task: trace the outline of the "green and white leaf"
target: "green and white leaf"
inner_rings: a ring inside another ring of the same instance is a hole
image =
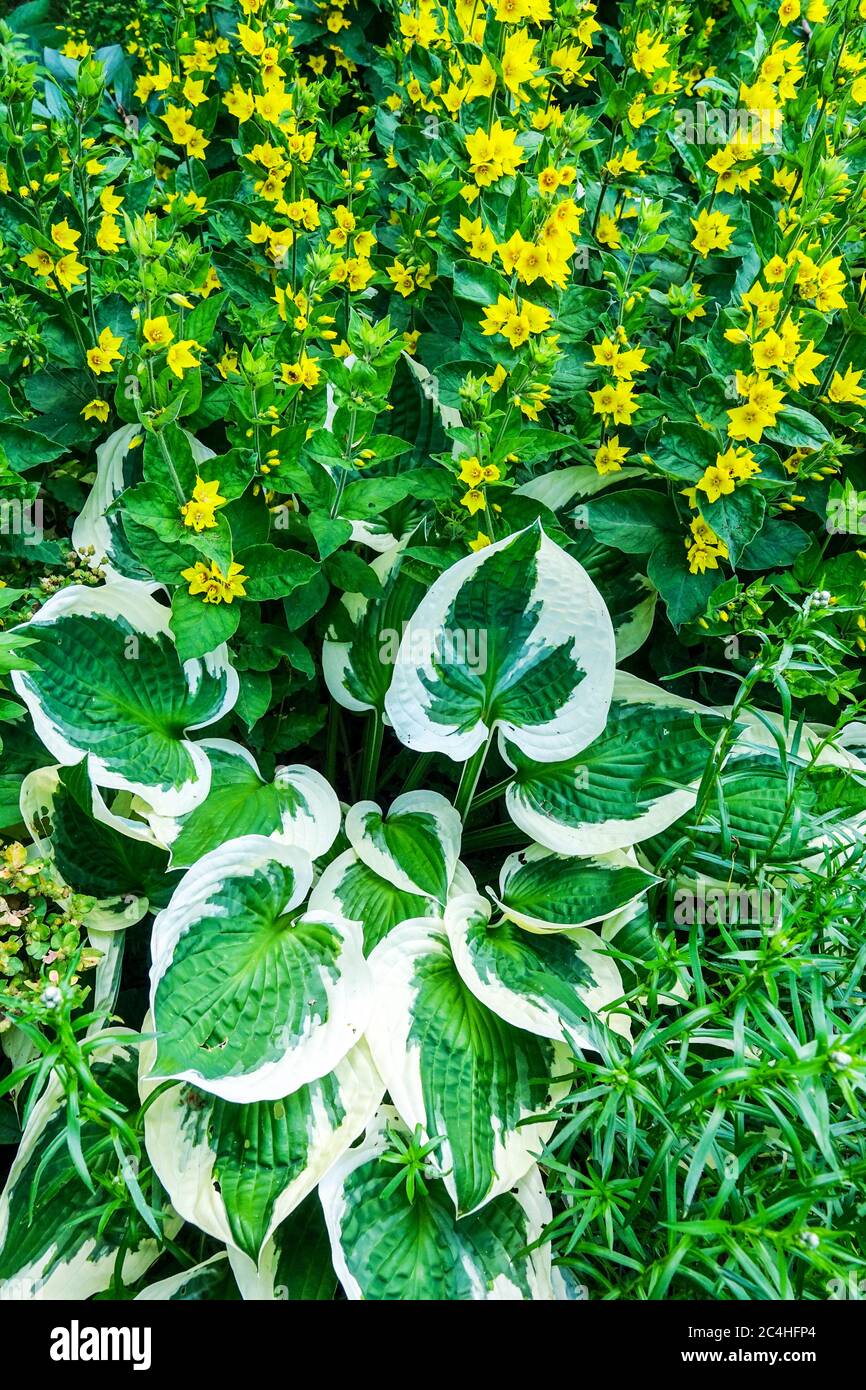
[[[300,910],[312,882],[312,862],[303,850],[252,834],[231,841],[206,855],[185,875],[167,907],[155,918],[152,943],[151,1006],[158,1040],[154,1078],[176,1077],[232,1102],[279,1100],[301,1086],[330,1073],[363,1034],[371,1004],[370,973],[362,954],[362,934],[357,924],[327,912]]]
[[[639,866],[633,857],[621,851],[612,851],[606,855],[582,858],[558,855],[540,845],[533,845],[508,857],[501,869],[498,897],[489,890],[494,900],[509,919],[531,932],[553,932],[587,926],[620,911],[645,894],[659,879]]]
[[[505,794],[508,813],[521,830],[543,846],[567,855],[589,855],[627,847],[657,834],[695,806],[697,787],[724,716],[624,673],[617,673],[607,724],[600,736],[574,759],[541,766],[527,758],[515,744],[502,741],[502,753],[515,770],[515,777]]]
[[[119,1211],[100,1229],[106,1191],[95,1181],[95,1192],[89,1191],[74,1168],[64,1136],[67,1120],[62,1083],[54,1073],[31,1114],[0,1199],[0,1300],[84,1300],[107,1289],[112,1281],[119,1251],[128,1234],[128,1219]],[[94,1075],[120,1103],[135,1108],[137,1100],[135,1080],[137,1061],[133,1050],[114,1042],[92,1053]],[[117,1166],[115,1151],[104,1143],[105,1130],[84,1119],[80,1130],[83,1156],[94,1179]],[[122,1256],[123,1281],[130,1284],[142,1276],[160,1253],[156,1241],[151,1236]],[[180,1223],[169,1218],[167,1232],[173,1235]]]
[[[93,552],[89,557],[90,568],[102,568],[109,577],[118,576],[136,580],[146,580],[151,577],[131,550],[124,534],[121,515],[110,508],[125,489],[141,479],[143,430],[139,424],[127,424],[115,431],[96,451],[96,477],[82,509],[73,524],[71,545],[80,553]],[[198,463],[214,456],[213,450],[187,433],[193,460]]]
[[[223,1250],[195,1266],[145,1286],[135,1297],[135,1301],[226,1301],[237,1300],[240,1296],[228,1260],[227,1252]]]
[[[392,1145],[389,1131],[405,1132],[395,1111],[384,1105],[362,1144],[348,1151],[323,1180],[320,1193],[330,1239],[334,1268],[349,1301],[545,1301],[554,1299],[549,1244],[526,1255],[526,1248],[537,1240],[553,1215],[536,1165],[532,1165],[508,1192],[485,1205],[481,1210],[457,1220],[444,1181],[424,1177],[425,1191],[410,1202],[403,1182],[386,1197],[385,1192],[398,1170],[382,1159]]]
[[[602,598],[582,567],[534,525],[454,564],[437,579],[422,600],[403,635],[385,708],[400,741],[415,751],[438,751],[462,762],[483,746],[496,727],[528,756],[546,763],[574,756],[603,730],[612,691],[615,658],[613,628]]]
[[[305,850],[314,860],[328,851],[339,833],[341,815],[339,801],[323,775],[302,764],[276,768],[272,783],[263,780],[254,756],[238,743],[223,739],[202,739],[198,746],[205,751],[211,768],[210,788],[206,800],[185,815],[171,819],[146,812],[151,829],[161,844],[170,849],[172,868],[186,868],[223,843],[249,834],[262,835]]]
[[[590,497],[605,490],[612,485],[634,477],[645,476],[646,470],[635,467],[628,467],[609,474],[600,474],[593,464],[581,464],[556,468],[540,474],[515,489],[516,494],[531,497],[553,511],[559,511],[573,500]]]
[[[543,1112],[569,1089],[559,1078],[569,1067],[567,1048],[515,1028],[487,1008],[467,987],[453,960],[442,920],[414,919],[399,925],[379,944],[370,957],[376,994],[367,1036],[377,1068],[404,1123],[412,1130],[420,1124],[426,1137],[442,1139],[437,1157],[459,1216],[465,1215],[493,1200],[527,1172],[554,1128],[551,1123],[521,1125],[521,1121]]]
[[[165,906],[173,883],[166,875],[168,861],[164,850],[153,843],[148,825],[111,815],[99,789],[89,781],[85,760],[73,767],[45,767],[26,775],[21,788],[21,814],[39,854],[52,862],[58,878],[74,892],[97,898],[96,907],[85,916],[86,925],[95,932],[109,932],[137,924],[152,905]]]
[[[355,803],[346,814],[345,832],[351,846],[363,863],[405,893],[425,895],[444,906],[458,860],[462,835],[462,823],[459,814],[443,796],[433,791],[415,791],[397,797],[384,818],[378,804],[371,801]]]
[[[90,780],[98,786],[126,790],[143,798],[160,815],[184,814],[205,799],[210,785],[210,766],[205,753],[186,733],[213,723],[232,708],[237,697],[238,679],[224,645],[200,659],[180,664],[169,627],[170,610],[155,600],[154,585],[116,578],[98,589],[74,584],[53,595],[22,631],[38,639],[27,651],[32,670],[14,672],[10,679],[27,706],[37,735],[61,765],[73,765],[86,755]]]
[[[370,599],[360,594],[344,594],[340,600],[354,629],[351,640],[339,640],[332,630],[322,644],[322,672],[330,694],[341,706],[357,713],[373,709],[383,711],[401,639],[409,620],[424,595],[424,587],[401,567],[402,546],[394,546],[370,564],[382,584],[382,596]]]
[[[578,529],[567,551],[582,565],[602,596],[614,627],[617,664],[642,647],[652,627],[658,595],[656,588],[642,571],[640,563],[633,557],[597,541],[588,529]]]
[[[394,927],[411,918],[441,916],[442,905],[431,897],[402,890],[391,881],[379,875],[359,858],[354,850],[348,850],[331,862],[317,881],[311,893],[309,903],[311,910],[324,910],[358,923],[363,932],[365,956],[369,954]],[[475,890],[475,884],[464,864],[458,862],[449,889],[449,896]]]
[[[596,933],[583,929],[540,934],[527,932],[506,917],[492,923],[490,903],[478,895],[465,895],[451,900],[444,916],[455,965],[472,993],[494,1012],[515,1027],[578,1047],[596,1047],[598,1031],[592,1016],[598,1016],[610,1029],[630,1038],[629,1018],[606,1009],[624,993],[621,975],[614,961],[605,953],[605,942]]]
[[[338,1285],[332,1262],[329,1237],[318,1193],[314,1191],[279,1225],[264,1247],[257,1265],[239,1250],[229,1246],[228,1257],[243,1299],[259,1301],[330,1301],[334,1299]]]
[[[283,1220],[304,1200],[331,1166],[367,1127],[385,1092],[366,1045],[362,1040],[340,1061],[334,1071],[274,1101],[234,1104],[185,1083],[165,1089],[152,1103],[145,1117],[145,1133],[148,1155],[177,1212],[188,1221],[257,1262],[263,1246]],[[142,1077],[153,1063],[153,1044],[142,1050]],[[153,1080],[142,1079],[142,1100],[155,1088]]]

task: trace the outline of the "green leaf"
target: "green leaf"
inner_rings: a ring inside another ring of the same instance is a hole
[[[537,1168],[531,1168],[511,1190],[476,1213],[456,1220],[445,1184],[437,1177],[423,1177],[424,1188],[410,1201],[405,1183],[392,1184],[398,1171],[387,1159],[395,1133],[407,1134],[390,1108],[384,1106],[363,1144],[349,1151],[330,1171],[321,1184],[321,1198],[330,1237],[334,1266],[345,1294],[350,1300],[399,1301],[548,1300],[553,1298],[549,1244],[528,1254],[550,1217],[550,1206],[545,1197]]]
[[[509,1189],[529,1168],[553,1127],[547,1122],[529,1125],[520,1123],[547,1110],[551,1100],[568,1089],[554,1079],[567,1070],[567,1049],[512,1027],[487,1008],[467,987],[454,964],[441,921],[413,920],[398,926],[380,943],[370,957],[377,1000],[366,1034],[378,1070],[401,1117],[411,1131],[420,1124],[425,1139],[442,1138],[437,1154],[458,1214],[466,1215]]]
[[[605,941],[593,932],[581,929],[542,933],[526,931],[507,918],[492,923],[490,903],[473,893],[455,897],[446,910],[445,920],[455,964],[474,995],[508,1023],[532,1033],[568,1043],[575,1048],[599,1047],[594,1016],[601,1014],[602,1021],[628,1038],[631,1033],[626,1015],[613,1015],[605,1008],[623,995],[623,984],[616,964],[606,953]]]
[[[263,1246],[283,1220],[311,1193],[323,1175],[365,1129],[382,1099],[384,1089],[365,1044],[361,1041],[341,1060],[334,1071],[277,1099],[234,1104],[187,1084],[167,1088],[147,1109],[145,1135],[148,1155],[178,1214],[221,1242],[225,1242],[257,1263]],[[143,1070],[152,1062],[152,1048],[142,1055]],[[143,1099],[153,1088],[153,1083],[143,1083]]]
[[[90,779],[98,786],[120,788],[140,795],[160,814],[184,813],[205,798],[210,771],[205,754],[186,737],[186,730],[202,728],[220,718],[234,705],[238,681],[224,648],[182,665],[171,639],[168,610],[151,595],[152,586],[116,579],[98,589],[76,584],[56,593],[21,631],[39,640],[27,650],[33,669],[11,675],[16,691],[28,706],[36,734],[59,762],[67,767],[87,756]]]
[[[265,782],[252,755],[238,744],[222,739],[203,739],[199,745],[206,753],[211,769],[210,789],[204,802],[187,814],[171,820],[149,814],[149,824],[161,843],[170,847],[172,868],[187,868],[227,841],[248,835],[267,836],[305,850],[314,860],[327,852],[337,835],[340,823],[340,809],[337,797],[323,777],[311,768],[297,765],[276,768],[273,781]]]
[[[257,601],[286,597],[299,587],[309,583],[316,575],[319,569],[313,560],[300,552],[281,548],[267,543],[254,545],[237,555],[237,561],[241,563],[247,576],[245,580],[246,598]]]
[[[599,594],[580,565],[545,536],[540,526],[532,526],[452,565],[437,579],[421,602],[403,635],[385,708],[399,740],[416,751],[441,751],[456,761],[464,761],[484,745],[494,727],[542,762],[576,753],[603,729],[613,681],[614,637],[609,616]]]
[[[178,1077],[227,1100],[247,1104],[257,1100],[278,1099],[333,1069],[362,1033],[371,1002],[368,971],[362,955],[361,931],[353,924],[321,912],[303,912],[300,908],[312,882],[312,864],[305,852],[256,834],[230,841],[202,858],[183,878],[170,903],[154,921],[152,949],[151,1004],[158,1041],[154,1077]]]
[[[616,850],[602,856],[579,858],[561,856],[540,845],[534,845],[509,857],[501,869],[499,891],[494,899],[507,917],[529,931],[541,932],[582,927],[621,911],[643,895],[659,879],[641,868],[622,851]]]
[[[28,774],[21,787],[21,813],[40,854],[51,861],[61,880],[74,892],[97,898],[97,907],[86,916],[89,928],[103,932],[136,924],[151,907],[163,907],[171,891],[172,879],[167,875],[168,861],[164,850],[153,842],[147,824],[112,816],[98,789],[90,784],[84,760],[76,766],[43,768]]]
[[[617,675],[607,724],[600,737],[572,759],[562,763],[539,765],[523,755],[514,745],[506,744],[504,752],[516,771],[506,795],[507,810],[514,821],[530,838],[564,855],[591,855],[628,847],[648,838],[674,822],[694,806],[696,790],[723,719],[721,715],[622,672]]]

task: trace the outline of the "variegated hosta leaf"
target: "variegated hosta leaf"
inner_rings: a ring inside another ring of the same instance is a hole
[[[416,751],[441,751],[456,761],[468,759],[497,727],[528,756],[545,763],[574,756],[603,730],[613,685],[615,636],[602,598],[582,567],[534,525],[454,564],[436,580],[417,609],[403,637],[385,707],[399,740]]]
[[[325,639],[322,651],[322,671],[328,690],[337,703],[352,711],[383,710],[400,642],[409,620],[425,592],[422,584],[407,573],[401,566],[401,547],[393,547],[372,562],[371,567],[379,577],[383,590],[381,597],[370,599],[358,594],[345,594],[341,600],[354,630],[350,641],[339,640],[334,634]]]
[[[391,805],[387,817],[383,817],[379,806],[372,801],[360,802],[351,807],[346,817],[345,833],[355,853],[368,867],[406,893],[426,895],[444,906],[457,863],[462,835],[462,823],[459,814],[443,796],[433,791],[416,791],[399,796]]]
[[[99,1175],[116,1171],[118,1159],[113,1148],[105,1143],[105,1129],[84,1118],[81,1127],[81,1148],[96,1189],[90,1193],[75,1169],[65,1139],[67,1116],[62,1085],[53,1074],[28,1122],[0,1199],[0,1300],[86,1299],[110,1287],[119,1250],[129,1233],[129,1221],[122,1209],[112,1215],[104,1227],[100,1224],[106,1205],[106,1191],[98,1182]],[[119,1105],[135,1110],[137,1104],[136,1076],[137,1060],[133,1051],[118,1044],[107,1044],[92,1054],[94,1076]],[[129,1284],[141,1276],[160,1254],[156,1241],[150,1237],[123,1256],[123,1280]],[[179,1223],[169,1223],[168,1234],[173,1234]]]
[[[211,724],[233,707],[239,684],[224,645],[200,659],[180,664],[169,627],[170,610],[153,597],[154,586],[116,578],[101,588],[72,585],[52,595],[32,621],[20,629],[39,640],[27,650],[32,669],[11,674],[15,689],[28,707],[36,734],[62,766],[76,764],[87,754],[89,775],[96,786],[125,789],[142,797],[160,815],[178,815],[203,801],[210,784],[210,766],[204,752],[186,737],[187,732]]]
[[[367,956],[394,927],[411,918],[423,916],[441,916],[441,906],[426,896],[403,891],[368,867],[353,850],[348,850],[332,861],[317,881],[310,896],[310,909],[333,913],[359,924],[363,932],[364,952]]]
[[[569,760],[541,766],[527,758],[514,743],[503,744],[502,753],[515,769],[515,777],[506,794],[507,809],[514,822],[536,842],[565,855],[587,855],[628,847],[657,834],[694,806],[697,787],[724,716],[626,674],[618,672],[606,727],[590,746]]]
[[[137,1294],[134,1301],[235,1301],[241,1298],[228,1260],[227,1251],[220,1251],[209,1259],[188,1269],[147,1285]]]
[[[357,924],[324,912],[301,910],[312,880],[312,862],[302,850],[254,834],[227,843],[202,858],[182,879],[169,904],[153,922],[151,1003],[157,1040],[156,1077],[177,1077],[232,1102],[278,1100],[305,1084],[331,1072],[362,1035],[370,1006],[370,977]]]
[[[363,1040],[340,1061],[334,1071],[276,1100],[234,1104],[187,1084],[167,1088],[147,1110],[145,1134],[148,1155],[178,1214],[257,1262],[263,1245],[279,1224],[313,1190],[322,1176],[367,1126],[382,1099],[385,1090]],[[153,1060],[153,1047],[142,1051],[142,1073],[146,1073]],[[153,1089],[154,1082],[142,1079],[142,1099]]]
[[[527,932],[506,918],[491,923],[491,904],[476,894],[453,898],[446,909],[445,920],[455,965],[472,993],[498,1015],[516,1027],[579,1047],[596,1047],[598,1031],[592,1016],[598,1015],[607,1026],[629,1038],[629,1021],[624,1015],[603,1010],[623,994],[623,985],[617,965],[605,952],[605,942],[596,933],[583,929],[540,934]]]
[[[399,1113],[410,1130],[420,1123],[427,1138],[442,1138],[437,1154],[438,1165],[449,1172],[444,1180],[460,1216],[473,1211],[505,1191],[528,1170],[553,1128],[552,1123],[520,1125],[528,1117],[542,1113],[569,1088],[557,1078],[568,1069],[568,1049],[515,1028],[487,1008],[469,989],[455,966],[442,920],[415,919],[396,927],[380,944],[369,958],[375,985],[375,1001],[367,1034],[374,1060]]]
[[[89,558],[91,568],[101,568],[111,577],[115,575],[136,580],[148,580],[151,576],[131,551],[124,532],[122,512],[111,510],[111,506],[127,487],[140,480],[142,467],[142,430],[139,424],[127,424],[115,431],[96,451],[96,478],[82,509],[73,525],[72,544],[79,553],[93,552]],[[185,432],[193,459],[198,464],[213,456],[213,450]]]
[[[243,1299],[255,1301],[332,1301],[337,1291],[337,1277],[333,1267],[329,1237],[318,1193],[311,1193],[276,1229],[264,1247],[257,1265],[239,1250],[229,1246],[228,1257]]]
[[[170,848],[172,868],[186,868],[226,841],[250,834],[262,835],[303,849],[314,859],[327,852],[339,832],[341,814],[338,798],[323,776],[311,768],[297,765],[276,768],[273,782],[265,782],[252,755],[239,744],[223,739],[202,739],[198,746],[205,751],[211,768],[211,784],[206,800],[187,814],[170,820],[149,813],[149,824],[161,843]]]
[[[567,506],[569,502],[593,496],[613,485],[634,477],[645,476],[646,469],[626,467],[610,474],[600,474],[593,464],[584,464],[561,467],[539,474],[514,490],[516,494],[528,496],[540,502],[552,511],[558,511]]]
[[[560,856],[539,845],[534,845],[509,857],[502,866],[498,896],[491,894],[506,916],[531,932],[552,932],[585,926],[618,912],[641,896],[659,880],[636,864],[632,858],[618,850],[603,856],[584,858]]]
[[[426,1191],[409,1200],[404,1182],[385,1195],[398,1170],[382,1158],[393,1147],[392,1132],[407,1136],[394,1110],[384,1106],[362,1144],[348,1151],[321,1182],[320,1193],[337,1274],[348,1300],[407,1301],[509,1301],[554,1299],[549,1244],[526,1255],[526,1248],[536,1241],[552,1216],[537,1166],[531,1166],[513,1188],[474,1213],[457,1220],[445,1184],[436,1177],[423,1179]]]
[[[574,540],[568,545],[568,553],[578,560],[598,589],[609,612],[615,633],[617,663],[622,662],[641,647],[648,636],[652,626],[658,594],[656,588],[642,571],[634,558],[601,543],[587,530],[577,530]]]
[[[402,890],[392,882],[378,874],[360,859],[354,850],[348,850],[332,861],[315,884],[309,902],[311,910],[324,910],[358,923],[363,931],[365,956],[369,954],[387,934],[403,921],[418,917],[441,917],[442,903],[431,897]],[[475,884],[464,864],[458,862],[451,880],[448,896],[475,891]]]
[[[89,782],[85,759],[78,765],[66,768],[57,766],[39,769],[26,776],[21,788],[21,813],[40,855],[51,860],[58,876],[73,892],[97,898],[96,907],[85,917],[89,929],[106,933],[139,922],[149,908],[164,907],[176,879],[166,874],[168,862],[165,851],[152,843],[148,826],[140,822],[140,832],[133,834],[132,822],[111,817],[98,789]]]

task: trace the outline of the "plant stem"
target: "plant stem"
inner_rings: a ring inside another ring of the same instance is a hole
[[[374,708],[370,715],[364,743],[360,784],[360,799],[369,799],[374,793],[384,731],[384,724],[380,712]]]
[[[412,791],[419,787],[424,779],[434,757],[432,751],[421,755],[417,758],[403,785],[402,795]]]
[[[492,729],[486,740],[471,756],[464,765],[454,802],[455,808],[464,820],[468,815],[487,754],[492,736]]]

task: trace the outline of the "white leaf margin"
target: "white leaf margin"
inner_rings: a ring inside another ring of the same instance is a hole
[[[28,708],[35,733],[61,766],[77,765],[86,755],[89,779],[97,786],[127,791],[140,797],[161,815],[176,816],[194,808],[204,800],[210,787],[210,763],[198,744],[186,738],[181,741],[193,763],[194,775],[182,786],[165,790],[127,778],[111,770],[94,752],[70,742],[61,726],[53,722],[44,709],[28,671],[11,672],[13,688]],[[26,627],[49,628],[60,618],[103,616],[114,622],[124,621],[135,632],[150,638],[165,636],[174,644],[169,622],[172,610],[157,602],[153,595],[162,585],[114,578],[102,586],[72,585],[51,596]],[[181,665],[190,692],[195,694],[205,675],[225,681],[225,693],[218,709],[205,723],[187,725],[187,733],[215,722],[234,707],[239,689],[239,676],[229,661],[227,645],[222,644],[203,657],[189,660]]]
[[[540,529],[536,583],[530,602],[539,609],[536,624],[523,650],[524,655],[571,641],[571,652],[585,674],[552,720],[528,728],[508,721],[493,721],[501,734],[539,762],[565,761],[593,741],[604,728],[612,693],[615,663],[615,640],[612,622],[599,592],[581,565],[556,544]],[[438,634],[446,628],[448,613],[460,589],[494,554],[512,545],[529,527],[454,563],[430,587],[409,623],[400,644],[385,708],[399,741],[416,752],[440,752],[457,762],[465,761],[483,746],[493,732],[479,718],[470,730],[428,719],[426,712],[434,698],[421,680],[437,681],[433,661]]]
[[[387,1129],[397,1121],[397,1110],[384,1104],[372,1122],[361,1144],[351,1149],[333,1166],[320,1185],[320,1197],[331,1246],[332,1262],[339,1282],[349,1301],[363,1301],[364,1296],[360,1285],[350,1271],[341,1238],[342,1226],[348,1206],[345,1195],[345,1181],[356,1169],[379,1157],[388,1147]],[[527,1246],[537,1240],[552,1219],[552,1209],[545,1192],[538,1167],[534,1163],[514,1185],[513,1195],[527,1216]],[[555,1289],[551,1264],[550,1245],[534,1250],[527,1263],[528,1282],[533,1301],[553,1301],[563,1296]],[[474,1269],[465,1268],[475,1286],[475,1301],[525,1301],[520,1287],[504,1274],[497,1275],[489,1289],[485,1281],[476,1278]]]
[[[281,1058],[243,1074],[211,1079],[190,1068],[170,1075],[231,1102],[244,1103],[261,1100],[279,1100],[303,1085],[329,1074],[362,1037],[372,1005],[372,977],[363,953],[363,939],[359,925],[344,917],[316,909],[305,913],[305,921],[320,921],[338,929],[343,941],[339,979],[325,978],[324,987],[328,1002],[328,1020],[294,1041]],[[246,878],[273,861],[294,870],[296,887],[284,911],[292,911],[306,899],[313,879],[313,864],[305,851],[262,836],[248,835],[230,841],[205,855],[184,875],[167,906],[158,913],[153,922],[150,982],[150,1011],[158,1026],[155,1004],[158,986],[170,967],[175,948],[184,934],[204,916],[220,915],[211,904],[211,896],[227,878]],[[152,1073],[154,1080],[167,1079],[162,1073]]]

